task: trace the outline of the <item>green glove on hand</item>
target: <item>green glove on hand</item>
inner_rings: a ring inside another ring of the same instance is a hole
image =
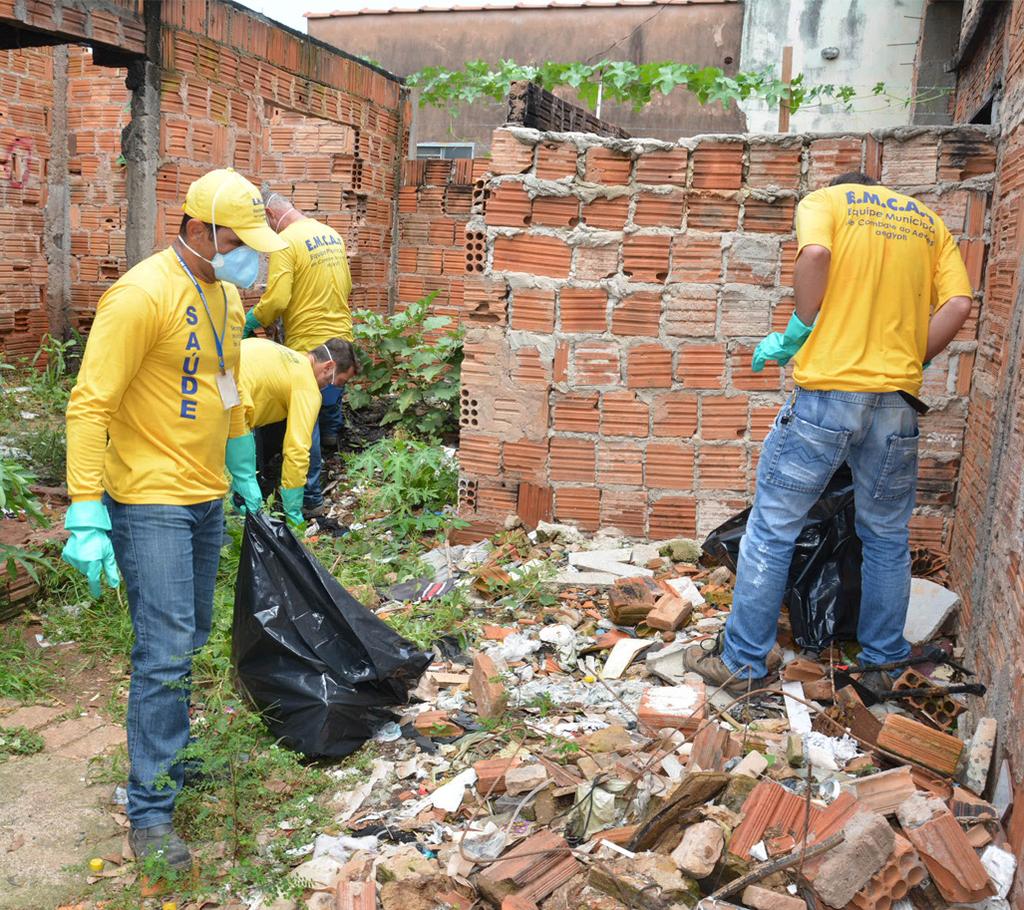
[[[754,352],[752,360],[752,368],[754,372],[759,372],[763,369],[766,362],[770,360],[777,361],[780,366],[784,366],[799,350],[812,332],[813,326],[806,326],[794,312],[784,333],[775,332],[768,335],[760,342]]]
[[[66,512],[65,528],[72,533],[62,552],[62,559],[88,578],[91,596],[99,598],[101,591],[101,572],[105,571],[108,584],[113,588],[119,587],[120,579],[113,548],[108,533],[111,527],[108,511],[101,501],[85,501],[72,504]]]
[[[242,510],[243,514],[247,511],[255,513],[262,509],[263,501],[260,489],[256,479],[256,451],[254,435],[250,432],[246,435],[229,439],[226,448],[226,466],[232,477],[231,489],[245,500],[245,506]]]
[[[262,328],[262,324],[258,320],[255,315],[254,310],[250,310],[246,316],[242,338],[252,337],[257,329]]]
[[[304,492],[304,486],[292,488],[281,488],[280,494],[286,517],[289,523],[297,527],[303,524],[305,519],[303,515],[302,508]]]

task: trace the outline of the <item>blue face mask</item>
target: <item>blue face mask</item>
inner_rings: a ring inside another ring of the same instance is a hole
[[[243,245],[225,254],[217,251],[212,259],[207,259],[195,250],[179,234],[179,239],[186,249],[213,267],[215,276],[219,280],[231,283],[243,289],[253,287],[259,272],[259,253],[250,247]],[[216,233],[214,229],[214,243],[217,248]]]
[[[258,277],[260,261],[258,252],[250,247],[243,245],[225,254],[217,252],[210,262],[214,269],[214,273],[218,280],[226,281],[244,289],[252,287]]]

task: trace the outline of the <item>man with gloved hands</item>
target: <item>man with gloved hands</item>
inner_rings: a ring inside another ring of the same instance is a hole
[[[214,588],[223,534],[222,500],[228,488],[223,469],[241,464],[247,436],[237,382],[244,314],[237,288],[252,286],[259,271],[259,255],[285,246],[267,224],[260,192],[232,169],[219,169],[198,178],[188,189],[180,230],[172,245],[137,264],[104,293],[98,304],[78,379],[67,410],[67,480],[72,503],[64,523],[70,534],[63,558],[89,578],[91,591],[98,595],[101,571],[112,586],[118,584],[118,567],[124,576],[135,637],[127,720],[130,769],[127,810],[132,850],[139,859],[158,853],[177,870],[191,866],[190,852],[171,826],[173,806],[183,781],[183,768],[174,760],[189,738],[189,682],[193,655],[207,640],[211,625]],[[166,772],[173,785],[156,784]]]
[[[303,501],[313,433],[322,405],[321,389],[330,384],[345,382],[355,374],[357,364],[352,343],[340,338],[331,338],[304,355],[267,339],[246,338],[241,345],[240,391],[248,428],[259,431],[283,421],[283,464],[281,472],[281,499],[288,522],[297,526],[303,523]],[[248,508],[258,508],[260,491],[256,478],[257,449],[262,439],[254,442],[251,432],[245,447],[249,463],[233,471],[232,489],[245,500]]]
[[[758,464],[756,495],[740,548],[732,609],[725,631],[714,648],[685,651],[686,666],[713,685],[736,689],[757,688],[770,681],[768,663],[796,541],[807,516],[841,463],[848,462],[854,478],[857,535],[863,544],[862,589],[858,630],[862,666],[904,660],[910,651],[903,634],[910,590],[909,523],[916,497],[919,394],[923,366],[951,342],[972,310],[972,289],[956,243],[937,214],[915,199],[882,186],[862,173],[849,173],[803,198],[796,211],[798,253],[794,273],[795,311],[784,333],[772,333],[755,348],[753,370],[760,371],[769,360],[783,365],[793,358],[795,388],[767,437]],[[876,672],[870,683],[891,687],[891,681]]]

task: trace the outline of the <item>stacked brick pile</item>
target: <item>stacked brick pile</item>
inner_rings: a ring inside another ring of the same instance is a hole
[[[157,244],[165,243],[176,234],[181,218],[180,204],[190,182],[211,167],[232,165],[255,182],[269,181],[275,190],[294,196],[297,204],[336,226],[347,240],[354,280],[353,306],[386,311],[393,205],[397,189],[397,160],[406,148],[399,82],[352,58],[274,27],[270,22],[222,2],[179,2],[163,5],[163,68],[161,98],[161,161],[156,196],[161,209]],[[259,297],[259,286],[248,294],[250,303]]]
[[[988,198],[994,161],[991,139],[983,130],[939,130],[887,136],[701,137],[675,145],[519,130],[496,132],[484,215],[470,219],[465,236],[467,274],[477,274],[484,302],[467,310],[461,447],[462,514],[471,521],[469,535],[489,532],[517,509],[526,520],[555,517],[593,528],[604,524],[649,537],[705,533],[750,501],[760,446],[791,383],[775,366],[755,375],[750,368],[751,350],[767,331],[784,328],[793,309],[794,211],[798,197],[844,171],[863,168],[894,188],[911,192],[939,213],[960,237],[974,286],[980,289]],[[921,423],[922,483],[913,528],[917,540],[942,545],[949,532],[975,345],[976,319],[972,318],[953,346],[930,367],[923,393],[934,409]]]

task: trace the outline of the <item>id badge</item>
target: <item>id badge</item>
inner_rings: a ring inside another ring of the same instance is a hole
[[[225,410],[228,410],[241,404],[239,393],[236,385],[234,376],[232,372],[217,373],[216,378],[217,387]]]

